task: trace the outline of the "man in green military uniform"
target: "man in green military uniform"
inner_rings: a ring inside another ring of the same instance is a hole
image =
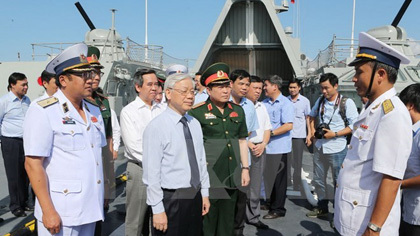
[[[104,207],[105,213],[109,207],[109,201],[112,195],[112,190],[115,186],[115,178],[113,160],[113,149],[112,134],[111,111],[108,99],[102,92],[102,90],[99,86],[103,72],[100,70],[104,68],[99,61],[100,54],[99,49],[95,47],[89,46],[88,51],[88,61],[94,70],[94,74],[92,82],[92,96],[85,100],[99,107],[103,118],[105,129],[105,133],[107,142],[106,146],[102,148],[103,174],[104,172]],[[95,235],[101,235],[101,222],[98,222],[95,231]]]
[[[233,227],[235,209],[237,194],[237,186],[247,186],[249,183],[249,168],[246,138],[248,134],[244,112],[241,106],[229,102],[231,89],[228,75],[229,71],[228,65],[221,63],[217,63],[210,66],[203,74],[201,78],[201,83],[206,86],[209,96],[207,100],[196,105],[188,114],[195,117],[200,123],[202,128],[207,161],[208,165],[207,167],[210,179],[210,201],[211,205],[209,213],[204,216],[203,225],[203,230],[204,236],[223,235],[233,235]]]

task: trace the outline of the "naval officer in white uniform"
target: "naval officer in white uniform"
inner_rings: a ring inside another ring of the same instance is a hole
[[[406,107],[396,95],[394,84],[396,80],[400,63],[407,64],[410,60],[398,51],[366,33],[362,32],[359,36],[359,51],[354,61],[348,65],[355,66],[355,75],[353,79],[358,95],[368,97],[369,101],[363,109],[359,117],[354,124],[353,134],[347,155],[343,163],[343,168],[340,172],[335,197],[335,213],[334,217],[335,227],[341,235],[388,235],[393,236],[397,235],[400,221],[400,187],[410,153],[412,142],[411,119]]]
[[[24,122],[24,146],[26,157],[25,167],[36,195],[35,217],[38,221],[38,235],[94,235],[95,221],[104,220],[103,205],[103,177],[101,151],[106,144],[103,121],[99,108],[83,100],[92,93],[92,70],[86,59],[87,48],[86,44],[77,44],[65,50],[47,65],[47,71],[55,71],[59,90],[52,97],[42,100],[30,107]]]

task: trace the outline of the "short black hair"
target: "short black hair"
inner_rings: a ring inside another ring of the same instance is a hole
[[[49,83],[49,81],[52,79],[50,78],[55,78],[55,74],[47,72],[45,69],[41,74],[41,80],[46,82]]]
[[[10,91],[10,90],[12,86],[12,85],[16,85],[17,81],[22,80],[23,80],[27,79],[26,75],[22,73],[16,72],[12,73],[9,77],[8,81],[8,85],[7,90]]]
[[[233,71],[232,71],[229,76],[229,79],[233,82],[234,82],[239,78],[241,81],[244,78],[250,78],[250,74],[246,71],[242,69],[237,69]]]
[[[250,83],[263,83],[263,81],[260,77],[253,75],[251,76],[250,77]]]
[[[203,74],[201,72],[197,72],[196,71],[195,76],[201,76]]]
[[[138,86],[142,87],[144,81],[143,76],[143,75],[150,74],[156,74],[155,70],[147,68],[143,69],[141,69],[137,71],[134,75],[134,80],[135,84],[140,85]]]
[[[420,112],[420,83],[416,83],[408,86],[404,89],[403,89],[399,95],[399,97],[401,100],[405,105],[410,104],[412,104],[413,105],[416,112]]]
[[[297,87],[302,87],[301,82],[302,81],[295,78],[293,78],[289,81],[288,86],[291,86],[289,85],[295,83],[299,86]]]
[[[320,83],[324,82],[328,80],[332,86],[338,85],[338,78],[335,74],[331,73],[327,73],[322,75],[321,76],[319,82]]]
[[[395,68],[386,64],[380,62],[375,61],[369,61],[369,64],[371,67],[373,69],[375,62],[377,63],[377,69],[375,70],[381,69],[385,70],[388,76],[388,79],[390,83],[395,84],[395,83],[397,79],[398,73],[398,69]]]

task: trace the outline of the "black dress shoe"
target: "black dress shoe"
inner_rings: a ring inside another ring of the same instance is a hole
[[[269,210],[269,206],[265,205],[260,205],[260,210]]]
[[[4,221],[4,219],[2,218],[0,218],[0,223]]]
[[[17,217],[23,217],[27,216],[24,210],[20,208],[17,208],[19,209],[14,209],[16,210],[12,211],[12,214],[16,216]]]
[[[268,229],[269,227],[269,226],[260,221],[259,221],[255,223],[251,222],[249,222],[246,224],[252,225],[259,229]]]
[[[25,206],[24,210],[27,211],[34,211],[34,207],[32,206]]]
[[[263,216],[263,219],[275,219],[280,217],[284,217],[285,215],[285,213],[279,213],[273,212],[269,212],[267,215]]]

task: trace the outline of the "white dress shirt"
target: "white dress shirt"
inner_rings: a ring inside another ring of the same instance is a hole
[[[250,134],[249,140],[253,143],[259,143],[263,142],[264,134],[265,130],[270,130],[273,128],[272,127],[268,113],[266,107],[260,102],[255,103],[255,108],[259,125],[259,127],[256,131],[252,131],[251,136]]]
[[[407,189],[403,189],[402,196],[403,194],[403,212],[402,217],[404,221],[410,224],[415,225],[420,225],[420,189],[416,188],[411,188]],[[411,151],[409,159],[407,164],[407,168],[404,177],[404,179],[412,178],[420,175],[420,131],[419,133],[420,127],[420,120],[414,124],[412,129],[414,137],[413,138],[413,142]]]
[[[113,150],[118,152],[120,146],[121,138],[121,130],[116,113],[115,112],[112,108],[111,111],[111,118],[113,142]]]
[[[149,122],[158,115],[163,112],[164,105],[153,102],[151,107],[145,104],[143,100],[140,99],[140,97],[136,97],[136,99],[123,108],[120,115],[121,135],[124,142],[125,151],[124,152],[125,157],[133,161],[138,162],[142,162],[143,149],[142,145],[143,141],[143,134],[144,130]]]
[[[168,107],[164,112],[149,123],[144,132],[144,138],[143,147],[144,151],[143,166],[143,181],[147,187],[147,204],[151,206],[154,215],[165,211],[163,203],[163,193],[162,188],[171,189],[190,188],[191,172],[186,142],[183,129],[183,125],[180,121],[182,116]],[[198,166],[200,175],[201,193],[203,197],[208,197],[210,184],[208,175],[202,130],[199,122],[192,116],[185,114],[193,141]]]
[[[55,96],[59,101],[44,108],[35,103],[29,108],[23,125],[24,133],[24,152],[28,156],[44,157],[43,164],[47,177],[49,195],[54,206],[60,216],[64,226],[76,226],[91,223],[104,219],[103,209],[104,189],[102,158],[102,149],[106,144],[104,124],[99,108],[83,100],[83,110],[85,114],[85,122],[72,104],[59,89]],[[43,222],[43,212],[37,198],[35,208],[35,216],[39,221]]]
[[[384,175],[391,176],[398,179],[403,179],[412,145],[412,122],[406,107],[396,95],[396,90],[392,88],[377,98],[368,108],[364,108],[354,125],[351,143],[339,174],[335,196],[334,222],[336,228],[341,235],[362,235],[366,229],[377,201],[379,188]],[[399,188],[391,210],[382,227],[380,236],[397,236],[401,217],[400,208],[400,191]],[[393,107],[388,109],[383,107]]]

